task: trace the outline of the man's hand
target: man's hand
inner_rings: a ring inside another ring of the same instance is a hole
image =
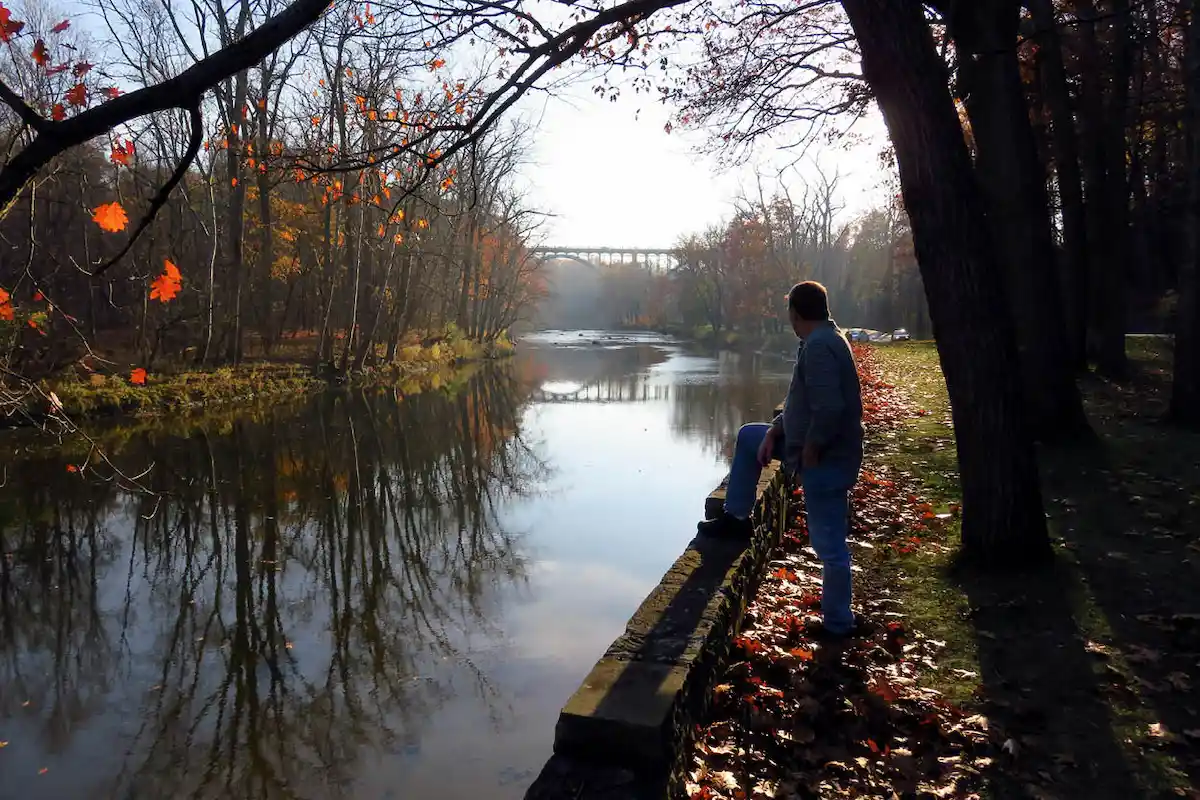
[[[815,444],[811,442],[806,442],[802,455],[802,464],[803,468],[807,469],[816,467],[819,462],[819,456],[817,448]]]
[[[764,468],[769,464],[772,459],[774,451],[776,436],[776,431],[774,427],[770,427],[767,431],[758,449],[757,458],[759,465]]]

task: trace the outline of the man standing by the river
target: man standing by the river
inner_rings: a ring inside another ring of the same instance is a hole
[[[788,297],[788,316],[795,334],[802,340],[782,413],[771,423],[750,423],[739,429],[723,513],[716,519],[702,521],[697,528],[702,534],[748,537],[752,532],[751,516],[760,472],[772,459],[780,459],[791,474],[799,477],[804,493],[810,542],[823,564],[822,610],[824,630],[837,637],[851,634],[855,623],[851,607],[851,572],[848,546],[849,492],[856,482],[863,457],[862,401],[857,371],[850,346],[830,316],[826,288],[810,280],[793,286]]]

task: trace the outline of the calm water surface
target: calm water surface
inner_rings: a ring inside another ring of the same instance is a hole
[[[402,399],[396,391],[345,392],[204,421],[186,432],[177,425],[104,432],[106,447],[129,473],[153,465],[143,494],[66,470],[85,454],[3,455],[7,480],[0,495],[0,798],[520,798],[549,755],[557,711],[693,534],[704,497],[725,471],[729,437],[743,421],[764,418],[785,392],[791,365],[770,357],[698,354],[654,336],[573,331],[542,333],[523,341],[512,363],[483,371],[461,385]]]

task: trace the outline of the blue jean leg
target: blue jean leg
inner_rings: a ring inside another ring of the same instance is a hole
[[[757,487],[762,470],[757,460],[758,450],[771,425],[767,423],[748,423],[740,428],[737,435],[733,461],[726,493],[725,509],[726,513],[739,519],[747,519],[752,511]],[[782,458],[784,447],[783,437],[779,436],[776,441],[773,457],[777,459]]]
[[[855,623],[851,607],[852,592],[851,557],[847,542],[848,528],[848,489],[830,485],[825,476],[811,476],[806,474],[802,477],[810,541],[823,566],[822,613],[826,629],[835,634],[847,634]],[[819,468],[807,472],[818,472]]]

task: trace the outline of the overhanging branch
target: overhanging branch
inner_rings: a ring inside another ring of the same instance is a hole
[[[175,108],[191,108],[198,105],[203,94],[220,82],[255,65],[317,20],[330,4],[332,0],[297,0],[245,37],[203,59],[175,77],[112,99],[66,120],[54,123],[42,120],[35,139],[0,170],[0,220],[5,216],[27,183],[56,156],[141,116]]]

